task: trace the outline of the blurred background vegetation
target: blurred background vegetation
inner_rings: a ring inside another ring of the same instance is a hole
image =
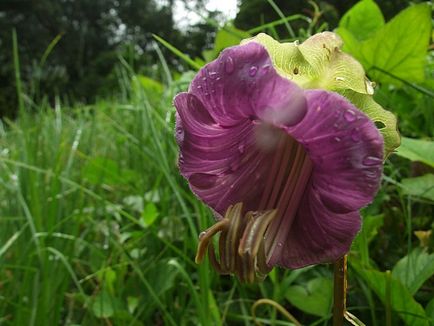
[[[178,26],[174,20],[175,0],[99,0],[95,1],[81,0],[1,0],[0,8],[0,115],[12,117],[16,114],[17,102],[12,51],[12,29],[16,29],[20,57],[21,77],[31,90],[33,98],[47,97],[52,102],[56,95],[71,102],[94,103],[97,98],[106,97],[120,86],[114,69],[119,63],[118,56],[124,57],[135,71],[152,76],[158,76],[157,55],[152,45],[154,41],[151,34],[157,34],[184,53],[194,57],[200,57],[203,50],[212,48],[216,31],[225,21],[225,17],[218,11],[210,12],[205,9],[206,0],[184,1],[188,7],[203,16],[202,20],[192,25]],[[239,1],[239,10],[234,21],[234,26],[242,30],[250,30],[265,22],[271,22],[281,18],[269,3],[263,0]],[[323,13],[320,19],[328,23],[330,29],[335,28],[341,15],[358,1],[354,0],[347,1],[332,0],[316,2]],[[302,14],[313,17],[313,7],[305,0],[287,1],[281,0],[274,2],[285,15]],[[393,16],[407,5],[407,0],[378,1],[387,20]],[[163,50],[164,55],[169,65],[179,71],[183,71],[179,58]],[[283,40],[286,31],[284,25],[276,27]],[[303,22],[295,22],[293,27],[296,31],[302,26]]]
[[[0,0],[0,325],[250,325],[254,323],[251,309],[256,299],[267,298],[281,304],[304,325],[331,325],[332,269],[328,264],[292,271],[275,268],[262,284],[243,285],[233,278],[215,274],[207,262],[199,266],[193,262],[199,232],[213,223],[213,215],[191,192],[177,169],[178,150],[174,138],[173,95],[186,90],[196,71],[224,48],[262,31],[282,41],[304,40],[315,33],[336,28],[345,41],[344,49],[361,61],[370,78],[376,82],[375,100],[398,116],[403,145],[385,161],[382,187],[374,202],[362,211],[363,228],[354,243],[349,258],[348,309],[368,325],[434,325],[434,242],[433,238],[434,194],[434,64],[431,5],[420,0],[360,1],[240,0],[233,22],[222,12],[207,10],[208,1],[149,0]],[[256,312],[261,323],[269,325],[294,325],[269,306],[260,306]],[[183,22],[178,21],[180,6],[187,7]],[[195,12],[199,19],[190,21],[188,12]]]

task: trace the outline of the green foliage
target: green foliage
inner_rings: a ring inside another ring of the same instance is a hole
[[[380,299],[384,305],[388,306],[392,309],[397,312],[400,317],[407,325],[418,326],[428,326],[429,322],[424,310],[420,304],[416,302],[409,291],[397,280],[390,275],[390,272],[382,272],[372,269],[363,268],[354,261],[352,261],[351,265],[355,270],[358,275]]]
[[[419,290],[423,283],[425,283],[434,273],[434,254],[429,254],[421,248],[416,248],[408,255],[399,260],[393,269],[392,274],[393,277],[401,282],[407,288],[409,292],[413,295]]]
[[[376,3],[372,0],[364,0],[359,2],[348,11],[341,19],[339,25],[340,28],[344,28],[351,33],[354,38],[359,41],[363,41],[370,38],[373,34],[385,24],[384,18],[382,13],[380,9]]]
[[[376,82],[389,83],[401,85],[400,79],[410,82],[422,82],[425,77],[425,71],[426,55],[432,28],[431,17],[431,4],[425,3],[411,6],[400,13],[385,25],[377,6],[372,1],[366,0],[361,2],[346,14],[341,20],[337,32],[343,38],[345,45],[344,50],[351,54],[362,63],[369,76]],[[361,24],[357,19],[367,22]]]
[[[229,24],[219,29],[216,35],[214,45],[212,49],[203,51],[203,56],[206,61],[210,61],[218,57],[219,53],[224,49],[231,46],[238,45],[244,39],[251,37],[249,33],[236,28]]]
[[[324,317],[330,313],[332,304],[333,284],[331,278],[319,277],[309,280],[306,284],[300,285],[293,285],[286,289],[285,294],[286,299],[294,306],[303,311],[317,316]]]
[[[428,165],[434,168],[434,141],[430,141],[418,139],[411,139],[406,137],[402,137],[401,142],[401,146],[397,150],[396,154],[412,161],[418,161]]]
[[[402,183],[404,194],[424,198],[430,200],[434,203],[434,174],[429,173],[422,176],[411,178],[403,178]]]
[[[207,261],[198,267],[193,260],[199,231],[212,224],[213,214],[194,197],[177,170],[177,147],[173,136],[174,110],[170,104],[175,93],[186,90],[195,72],[179,73],[162,60],[159,68],[150,72],[134,68],[135,61],[126,55],[115,77],[120,81],[120,93],[115,93],[116,100],[100,100],[94,105],[65,105],[57,98],[53,105],[44,100],[32,102],[25,83],[17,88],[23,103],[18,120],[0,122],[0,324],[8,326],[35,325],[253,325],[250,309],[256,299],[268,298],[283,304],[304,325],[330,325],[331,267],[323,265],[292,271],[275,268],[263,283],[245,286],[226,276],[219,276],[212,272]],[[376,91],[375,99],[398,115],[403,136],[401,148],[387,159],[384,171],[384,184],[374,203],[362,211],[363,226],[351,248],[348,309],[368,325],[428,325],[434,323],[433,276],[433,215],[432,194],[433,176],[432,137],[433,133],[432,98],[408,84],[393,87],[386,78]],[[357,42],[368,41],[388,25],[380,26],[378,9],[372,1],[363,0],[341,20],[344,27],[354,34],[359,25],[365,24],[365,32],[354,36]],[[37,49],[46,53],[36,56],[43,74],[51,74],[54,61],[66,34],[56,40],[56,33]],[[299,36],[303,39],[320,26],[307,23],[296,13],[297,25],[291,19],[262,21],[259,29],[274,30],[279,35],[284,20],[295,30],[300,20],[304,29]],[[288,325],[269,307],[262,307],[258,319],[268,325]],[[124,7],[123,14],[138,23],[142,15]],[[169,46],[184,55],[183,47],[167,38]],[[414,230],[423,231],[427,240],[420,245]],[[237,40],[226,34],[219,42],[226,45]],[[424,88],[433,85],[432,72],[423,83]],[[18,30],[18,45],[27,38]],[[191,59],[195,70],[204,63]],[[427,5],[412,6],[417,13]],[[291,13],[274,0],[284,14]],[[2,64],[0,71],[15,71]],[[425,70],[429,72],[433,62],[430,58]],[[47,40],[43,32],[37,42]],[[379,4],[382,8],[391,2],[383,1]],[[195,58],[202,53],[198,52],[187,57]],[[252,16],[257,27],[259,16]],[[95,86],[90,75],[88,86]],[[362,14],[372,20],[360,20]],[[396,0],[396,11],[402,2]],[[16,73],[28,70],[15,68]]]

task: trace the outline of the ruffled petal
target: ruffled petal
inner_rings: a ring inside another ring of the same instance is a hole
[[[338,94],[320,90],[310,90],[305,92],[308,103],[309,110],[304,120],[295,127],[287,129],[289,133],[304,146],[314,165],[312,180],[313,186],[321,192],[321,199],[332,212],[342,213],[357,210],[369,204],[379,188],[383,164],[383,138],[373,123],[365,114],[358,110],[347,100]]]
[[[304,119],[296,126],[287,128],[287,132],[303,145],[314,166],[309,184],[304,193],[295,218],[290,215],[280,217],[284,219],[293,219],[292,223],[279,222],[281,227],[271,226],[270,231],[278,229],[277,234],[271,235],[274,242],[279,244],[268,257],[268,264],[279,265],[291,268],[298,268],[307,265],[333,261],[346,253],[360,226],[359,209],[370,203],[378,190],[381,180],[383,156],[383,144],[382,137],[371,120],[363,113],[357,110],[348,100],[337,94],[320,90],[305,91],[308,105],[308,111]]]
[[[306,112],[305,101],[302,90],[294,84],[289,82],[278,74],[272,65],[271,59],[263,46],[256,43],[250,43],[245,45],[229,48],[223,51],[218,58],[201,69],[190,85],[189,93],[195,95],[205,106],[207,110],[216,122],[222,126],[230,126],[238,124],[240,120],[247,119],[253,120],[257,119],[275,124],[293,125],[300,121]]]
[[[275,264],[281,266],[289,268],[300,268],[309,265],[321,263],[329,263],[335,261],[349,251],[352,242],[360,227],[361,222],[358,210],[342,214],[337,214],[324,205],[320,197],[320,193],[311,185],[306,192],[304,197],[300,204],[296,217],[286,239],[280,258]]]
[[[276,73],[264,48],[260,44],[252,43],[247,45],[230,48],[222,52],[219,58],[204,67],[193,80],[188,93],[181,93],[173,100],[177,111],[176,139],[180,148],[179,166],[181,173],[188,181],[193,192],[222,216],[228,207],[238,202],[243,202],[246,210],[255,210],[258,206],[258,200],[263,192],[263,184],[267,179],[272,162],[280,149],[283,132],[273,126],[288,127],[301,121],[306,113],[306,100],[301,89]]]

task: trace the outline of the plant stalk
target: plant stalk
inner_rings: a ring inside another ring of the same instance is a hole
[[[347,254],[334,263],[334,294],[333,317],[333,326],[343,326],[345,312],[346,310],[346,300],[347,278]]]

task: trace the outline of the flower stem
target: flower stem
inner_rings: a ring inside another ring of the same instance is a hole
[[[333,318],[333,326],[342,326],[344,321],[344,317],[346,309],[346,300],[347,278],[347,254],[334,263],[334,295]]]

